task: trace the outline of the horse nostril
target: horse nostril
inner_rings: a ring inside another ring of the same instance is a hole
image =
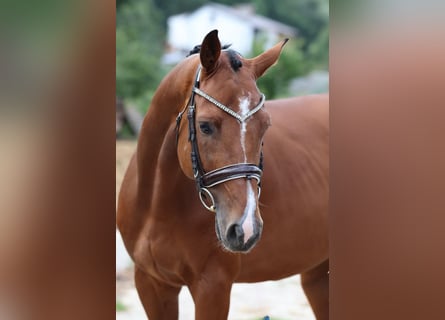
[[[243,244],[244,233],[242,227],[238,224],[234,224],[230,226],[227,232],[227,239],[232,245],[237,246],[242,246]]]

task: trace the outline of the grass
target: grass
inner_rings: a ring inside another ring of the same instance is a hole
[[[122,302],[118,301],[116,301],[116,312],[121,312],[127,310],[127,308]]]

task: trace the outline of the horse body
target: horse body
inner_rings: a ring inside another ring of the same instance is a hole
[[[215,235],[215,217],[204,209],[198,199],[194,182],[186,176],[179,162],[175,131],[175,118],[189,99],[194,76],[200,60],[193,56],[181,63],[164,79],[152,100],[151,106],[144,120],[136,153],[130,162],[119,195],[117,223],[127,249],[135,264],[135,281],[139,296],[150,319],[178,319],[178,294],[183,285],[188,286],[195,303],[195,319],[227,319],[231,287],[234,282],[252,282],[278,279],[301,272],[303,288],[318,319],[328,319],[327,302],[328,241],[327,236],[328,171],[328,97],[318,96],[271,101],[267,101],[266,108],[272,119],[272,126],[264,137],[264,152],[265,166],[262,194],[259,205],[264,223],[264,232],[258,244],[247,254],[229,252],[223,248]],[[237,185],[245,182],[230,182]]]

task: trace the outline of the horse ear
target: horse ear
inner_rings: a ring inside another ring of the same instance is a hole
[[[221,51],[221,46],[220,41],[218,37],[218,30],[214,30],[209,33],[205,37],[201,46],[200,52],[200,56],[201,64],[206,71],[208,72],[212,72],[220,55]]]
[[[263,75],[265,71],[276,63],[281,53],[282,49],[289,39],[287,38],[282,41],[273,47],[254,58],[250,59],[253,66],[255,76],[257,79]]]

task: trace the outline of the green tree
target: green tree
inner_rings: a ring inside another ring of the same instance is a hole
[[[130,0],[116,0],[116,5],[117,11],[121,5],[128,2]]]
[[[270,0],[253,0],[258,13],[294,27],[298,30],[298,37],[302,40],[301,47],[305,55],[306,63],[318,67],[326,68],[328,64],[328,35],[329,13],[329,0],[280,0],[279,2]],[[313,45],[314,41],[317,44]]]
[[[322,69],[328,69],[329,63],[329,29],[327,24],[319,33],[317,37],[314,41],[309,44],[307,56],[311,62],[313,68]]]
[[[164,73],[160,60],[163,51],[163,47],[165,36],[165,31],[162,25],[162,16],[151,0],[130,0],[121,4],[117,12],[116,21],[116,94],[126,99],[137,99],[144,96],[155,90]]]
[[[299,32],[299,36],[305,39],[305,43],[303,45],[303,49],[306,50],[308,44],[316,38],[319,32],[328,23],[329,9],[329,5],[327,0],[280,0],[278,4],[277,1],[265,0],[255,0],[255,4],[258,12],[272,18],[295,27]]]
[[[165,18],[164,23],[169,16],[186,12],[192,11],[209,2],[208,0],[189,0],[185,1],[171,0],[153,0],[155,5],[163,12]]]

